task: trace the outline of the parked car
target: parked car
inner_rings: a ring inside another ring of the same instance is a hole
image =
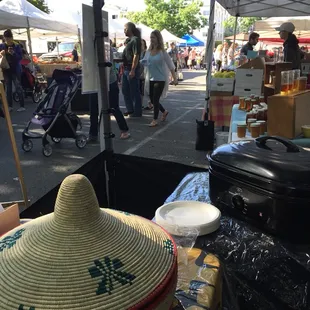
[[[66,58],[70,58],[70,60],[72,56],[72,52],[76,43],[77,42],[62,42],[58,44],[58,50],[56,45],[55,49],[53,51],[42,55],[38,59],[44,61],[55,60],[59,59],[63,60]],[[59,50],[59,55],[58,53]]]

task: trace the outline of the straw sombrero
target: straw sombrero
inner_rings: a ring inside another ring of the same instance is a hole
[[[93,188],[87,178],[81,175],[73,175],[66,178],[60,188],[56,202],[54,213],[38,218],[11,231],[0,239],[0,310],[72,310],[79,309],[83,310],[162,309],[170,309],[172,303],[177,281],[177,269],[176,248],[173,240],[165,231],[150,221],[137,216],[110,209],[100,209]]]

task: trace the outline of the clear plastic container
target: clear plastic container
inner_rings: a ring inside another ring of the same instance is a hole
[[[307,88],[307,77],[303,76],[299,78],[299,91],[305,91]]]
[[[260,136],[260,129],[261,131],[260,127],[261,127],[260,123],[253,123],[250,125],[251,131],[251,136],[252,138],[256,138]]]
[[[289,71],[282,71],[281,74],[281,95],[287,95],[289,91],[289,81],[290,83],[289,78],[290,78]]]
[[[299,81],[301,70],[297,69],[292,71],[294,72],[293,90],[295,92],[299,91]]]

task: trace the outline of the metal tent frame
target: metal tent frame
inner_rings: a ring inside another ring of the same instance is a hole
[[[214,38],[213,34],[214,30],[214,17],[215,1],[216,1],[232,15],[236,17],[235,23],[234,42],[236,37],[236,29],[238,17],[273,17],[276,15],[279,17],[306,16],[310,15],[310,0],[214,0],[210,0],[210,5],[209,28],[205,58],[207,62],[206,93],[206,100],[203,119],[207,122],[209,114],[210,87],[211,85],[211,72]]]

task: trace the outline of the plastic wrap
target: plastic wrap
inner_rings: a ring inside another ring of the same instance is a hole
[[[246,222],[232,218],[223,213],[220,229],[212,234],[198,238],[195,247],[214,254],[219,257],[223,271],[223,309],[261,309],[271,310],[276,309],[290,309],[299,310],[310,309],[310,296],[309,292],[310,276],[310,246],[298,246],[284,242],[257,229]],[[192,200],[210,202],[209,195],[209,178],[208,173],[194,173],[186,176],[166,202],[170,202],[178,200]]]

